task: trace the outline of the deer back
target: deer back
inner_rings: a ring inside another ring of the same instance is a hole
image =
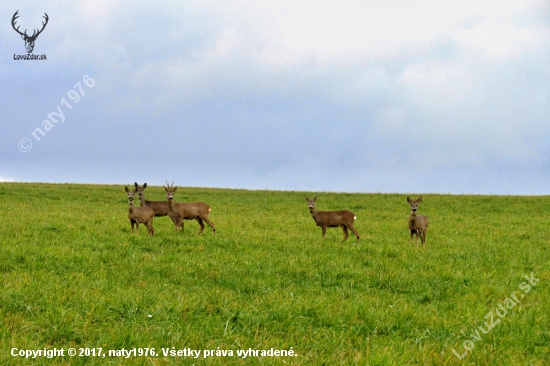
[[[187,219],[191,219],[207,217],[211,210],[210,206],[203,202],[192,202],[188,203],[176,203],[176,211],[183,217]]]
[[[355,219],[355,215],[353,212],[346,210],[340,210],[336,211],[316,211],[312,212],[312,216],[318,225],[332,227],[339,226],[343,224],[349,225],[353,225]]]
[[[144,201],[145,205],[142,204],[142,207],[146,206],[154,210],[156,216],[167,216],[170,211],[170,209],[167,201]]]
[[[149,207],[145,206],[146,207],[140,207],[130,206],[129,209],[128,217],[133,220],[135,220],[139,222],[145,222],[152,218],[155,214],[153,210]]]

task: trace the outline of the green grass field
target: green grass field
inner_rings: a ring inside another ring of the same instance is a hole
[[[215,237],[208,226],[199,237],[197,221],[185,221],[185,232],[176,232],[169,217],[154,218],[155,236],[149,237],[143,224],[138,234],[131,235],[125,186],[0,183],[1,246],[0,328],[2,348],[1,365],[120,365],[205,365],[341,365],[550,365],[550,197],[440,195],[424,194],[418,212],[431,218],[426,247],[410,246],[407,222],[409,210],[405,194],[351,194],[347,193],[255,191],[180,187],[174,196],[178,202],[204,201],[213,208],[210,216],[218,231]],[[341,228],[330,228],[324,241],[308,210],[304,195],[318,195],[318,210],[351,209],[357,216],[356,227],[362,237],[358,244],[353,235],[343,244]],[[12,355],[14,351],[64,349],[64,357],[30,359]],[[268,350],[272,349],[296,352],[294,356],[238,357],[237,350]],[[165,200],[163,187],[148,187],[145,193],[148,200]],[[202,350],[199,358],[163,355],[163,351]],[[135,349],[136,357],[102,356],[110,350]],[[78,351],[74,358],[67,354],[69,347]],[[138,356],[153,349],[157,356]],[[207,359],[203,350],[211,350]]]

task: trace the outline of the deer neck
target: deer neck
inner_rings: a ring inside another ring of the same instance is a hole
[[[132,213],[135,207],[133,203],[133,200],[129,200],[129,212]]]
[[[316,219],[318,212],[314,206],[313,208],[308,209],[310,210],[310,212],[311,216],[315,219]]]
[[[415,225],[416,223],[416,221],[417,215],[415,211],[411,211],[409,219],[409,223],[412,225]]]
[[[145,207],[146,205],[146,201],[144,197],[144,195],[141,195],[139,198],[141,207]]]
[[[174,200],[172,199],[167,199],[168,203],[169,209],[171,212],[175,212],[176,211],[175,204]]]

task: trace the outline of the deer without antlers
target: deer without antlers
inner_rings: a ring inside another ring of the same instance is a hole
[[[417,215],[418,205],[422,200],[422,195],[418,199],[414,200],[407,196],[407,201],[410,205],[411,211],[408,222],[410,233],[410,243],[412,246],[412,240],[414,235],[416,234],[416,239],[415,243],[418,244],[418,236],[421,240],[421,245],[425,246],[426,232],[428,228],[429,219],[423,215]]]
[[[148,230],[150,236],[154,235],[154,227],[152,226],[152,222],[155,215],[153,209],[146,207],[135,207],[133,204],[135,194],[138,190],[131,191],[126,185],[125,190],[127,192],[129,205],[128,217],[130,221],[131,225],[131,229],[132,235],[134,232],[134,224],[136,224],[136,231],[139,232],[139,223],[144,223]]]
[[[205,221],[212,229],[214,235],[216,234],[216,230],[214,224],[209,218],[209,214],[211,210],[210,206],[203,202],[180,203],[174,202],[173,195],[177,190],[177,186],[171,185],[167,184],[164,188],[167,196],[167,201],[170,209],[170,213],[175,221],[176,227],[176,232],[180,227],[184,228],[183,220],[197,220],[200,226],[200,229],[197,235],[200,235],[203,231],[205,227],[203,221]]]
[[[347,210],[331,211],[317,211],[315,207],[315,203],[317,196],[311,201],[306,195],[305,198],[308,203],[308,207],[316,225],[322,227],[322,237],[324,240],[327,227],[342,227],[344,234],[344,238],[342,243],[348,239],[348,228],[354,233],[357,238],[357,241],[360,241],[360,235],[354,227],[354,222],[356,218],[355,214],[352,212]]]
[[[43,31],[47,24],[49,19],[47,13],[44,13],[45,22],[41,23],[43,24],[42,29],[38,30],[38,29],[34,30],[32,35],[30,37],[27,33],[27,29],[23,32],[19,31],[19,25],[16,29],[16,19],[19,18],[18,11],[16,11],[13,16],[11,23],[14,30],[21,35],[22,38],[25,42],[25,46],[28,54],[32,53],[34,48],[35,42],[39,34]]]

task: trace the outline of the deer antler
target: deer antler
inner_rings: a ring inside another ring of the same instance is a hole
[[[11,23],[14,30],[18,33],[23,36],[26,36],[26,31],[25,29],[25,33],[23,33],[19,31],[19,27],[16,28],[16,19],[19,18],[18,11],[16,11],[13,16],[12,18],[12,22]]]
[[[19,25],[16,29],[16,21],[18,17],[19,19],[18,11],[16,11],[12,18],[12,26],[14,30],[22,36],[25,36],[25,38],[30,39],[36,39],[36,38],[45,28],[49,20],[47,13],[44,14],[46,15],[42,17],[45,18],[45,22],[43,22],[43,26],[42,29],[38,30],[34,30],[32,36],[27,35],[27,30],[26,28],[24,33],[23,33],[19,31]]]
[[[34,34],[36,31],[36,30],[34,31],[32,36],[30,37],[33,38],[33,37],[35,38],[43,31],[46,26],[48,22],[49,18],[46,12],[44,17],[43,15],[43,18],[45,18],[45,22],[43,22],[43,26],[41,30],[36,33],[36,35]]]

